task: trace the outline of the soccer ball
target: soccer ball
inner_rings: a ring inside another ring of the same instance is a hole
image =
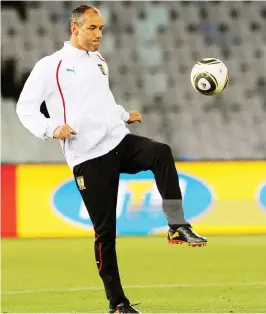
[[[220,94],[226,87],[228,83],[229,79],[229,74],[227,68],[223,62],[215,58],[204,58],[196,63],[192,69],[191,73],[191,77],[190,77],[193,88],[199,92],[204,95],[208,95],[208,96]]]

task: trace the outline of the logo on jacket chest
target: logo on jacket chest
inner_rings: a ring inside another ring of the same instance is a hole
[[[107,75],[105,70],[102,64],[98,64],[98,66],[101,71],[103,75]]]
[[[68,72],[71,72],[75,74],[76,74],[75,69],[75,67],[69,67],[71,68],[66,68],[67,73]]]

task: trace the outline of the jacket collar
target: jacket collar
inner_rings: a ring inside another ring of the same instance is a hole
[[[95,53],[96,52],[88,51],[80,49],[77,48],[72,45],[71,44],[69,41],[65,41],[64,44],[63,50],[69,55],[80,57],[88,55],[91,55]]]

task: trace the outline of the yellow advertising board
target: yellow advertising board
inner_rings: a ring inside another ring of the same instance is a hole
[[[65,217],[58,212],[54,210],[53,197],[56,190],[58,188],[66,182],[73,179],[70,169],[65,165],[20,165],[17,169],[17,232],[19,237],[36,237],[81,236],[91,234],[93,234],[91,230],[81,228],[73,222],[69,223]]]
[[[246,234],[266,233],[266,161],[251,162],[195,162],[175,163],[179,174],[181,188],[186,219],[192,224],[196,231],[205,235],[214,234]],[[18,237],[56,237],[93,235],[93,227],[75,184],[72,173],[66,165],[19,165],[17,169],[17,221]],[[167,220],[160,206],[161,199],[151,172],[147,171],[134,175],[122,174],[120,178],[117,208],[117,233],[121,235],[142,235],[164,233],[167,229]]]

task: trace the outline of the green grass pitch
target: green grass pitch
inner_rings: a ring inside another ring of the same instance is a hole
[[[144,313],[240,313],[266,313],[266,234],[255,236],[210,236],[208,247],[198,248],[192,248],[175,245],[169,245],[164,237],[159,236],[139,237],[118,237],[117,242],[117,250],[121,276],[125,291],[132,303],[140,303],[138,309]],[[78,313],[108,313],[108,305],[101,282],[97,272],[93,249],[93,238],[66,238],[64,239],[2,239],[2,312],[31,313],[47,312],[52,313]]]

